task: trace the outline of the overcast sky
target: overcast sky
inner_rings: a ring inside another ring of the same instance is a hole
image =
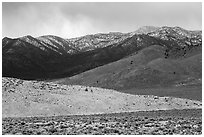
[[[202,6],[201,2],[199,3],[131,3],[5,3],[5,1],[2,5],[2,23],[3,31],[2,35],[5,36],[14,38],[26,35],[31,35],[37,37],[43,35],[54,35],[59,36],[64,38],[68,38],[80,36],[88,34],[92,34],[102,32],[111,32],[115,31],[124,32],[129,32],[134,31],[140,27],[149,25],[154,26],[179,26],[191,30],[198,30],[202,29]]]

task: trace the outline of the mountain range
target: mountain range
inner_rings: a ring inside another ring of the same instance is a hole
[[[69,77],[98,67],[106,65],[113,62],[133,56],[140,56],[136,54],[141,51],[153,45],[157,45],[162,48],[164,57],[168,63],[170,59],[186,58],[201,53],[202,38],[201,31],[190,31],[177,27],[166,27],[168,26],[161,27],[145,26],[133,32],[127,33],[113,32],[105,34],[101,33],[74,38],[66,39],[55,36],[48,35],[35,38],[31,36],[26,36],[13,39],[5,37],[2,41],[2,66],[3,76],[12,77],[30,80],[38,79],[39,80],[46,80]]]

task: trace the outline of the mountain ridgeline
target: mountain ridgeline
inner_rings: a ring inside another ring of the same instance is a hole
[[[151,83],[158,85],[157,78],[163,80],[163,84],[181,80],[181,78],[197,80],[201,77],[202,69],[202,31],[189,31],[179,27],[155,27],[147,26],[141,28],[136,31],[128,33],[113,32],[105,34],[100,33],[93,35],[88,35],[76,38],[66,39],[55,36],[48,35],[35,38],[31,36],[26,36],[13,39],[5,37],[2,41],[2,67],[3,77],[11,77],[30,80],[48,80],[61,78],[72,77],[67,79],[60,79],[61,83],[85,84],[93,86],[110,87],[110,86],[124,88],[133,85],[131,82],[142,83],[137,85],[143,86],[145,79]]]

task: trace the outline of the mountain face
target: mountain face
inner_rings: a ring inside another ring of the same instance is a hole
[[[2,60],[3,64],[2,66],[3,68],[3,76],[7,76],[25,78],[31,79],[34,78],[43,77],[48,75],[48,72],[55,70],[59,60],[63,60],[65,56],[70,55],[74,52],[77,52],[77,50],[73,49],[71,45],[71,43],[69,43],[60,38],[56,37],[52,37],[48,36],[45,39],[44,37],[34,38],[30,36],[27,36],[15,39],[13,39],[3,38]],[[50,38],[54,38],[54,40],[52,39]]]
[[[201,31],[188,31],[178,27],[143,27],[137,31],[129,33],[121,33],[117,32],[105,34],[98,34],[69,39],[65,39],[58,37],[49,35],[35,38],[31,36],[27,36],[15,39],[3,38],[2,43],[2,66],[3,76],[20,78],[23,79],[48,79],[69,77],[100,66],[134,56],[139,56],[138,53],[142,54],[140,51],[154,45],[159,45],[162,49],[162,58],[169,60],[181,58],[183,62],[189,62],[182,58],[193,57],[188,59],[194,61],[193,56],[198,54],[201,49],[202,41]]]

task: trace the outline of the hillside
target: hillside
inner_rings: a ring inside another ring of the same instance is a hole
[[[31,81],[27,81],[11,78],[3,78],[2,101],[2,107],[3,117],[13,117],[36,116],[42,116],[65,115],[87,114],[108,113],[125,112],[138,111],[161,110],[178,109],[182,109],[201,108],[202,103],[200,101],[196,101],[185,99],[166,97],[148,96],[132,95],[120,93],[114,90],[103,89],[101,88],[88,87],[76,85],[69,86],[43,82]]]
[[[142,94],[141,90],[146,89],[151,91],[147,93],[159,96],[162,95],[162,96],[167,95],[178,97],[182,97],[199,100],[202,95],[201,87],[202,65],[202,51],[198,48],[194,48],[186,52],[186,56],[180,57],[175,59],[173,58],[165,58],[166,48],[162,46],[158,45],[153,45],[139,51],[138,53],[112,63],[102,66],[69,78],[61,79],[54,81],[62,84],[75,84],[113,89],[121,91],[126,93],[137,94],[137,93]],[[161,89],[165,90],[165,88],[172,89],[173,94],[165,93],[161,91]],[[189,92],[190,88],[193,91]],[[160,93],[156,91],[160,90]],[[192,94],[198,94],[195,96]],[[185,89],[187,91],[182,91]]]
[[[157,45],[153,45],[141,50],[136,54],[120,60],[91,70],[72,77],[68,78],[68,83],[73,84],[82,84],[93,86],[97,86],[101,87],[121,89],[125,88],[140,87],[142,88],[156,86],[165,86],[176,85],[178,81],[182,80],[184,81],[187,79],[191,80],[195,80],[201,78],[202,70],[202,56],[201,51],[197,51],[197,54],[186,58],[172,59],[165,59],[165,48],[161,46]],[[65,79],[64,82],[63,84],[67,84]]]

